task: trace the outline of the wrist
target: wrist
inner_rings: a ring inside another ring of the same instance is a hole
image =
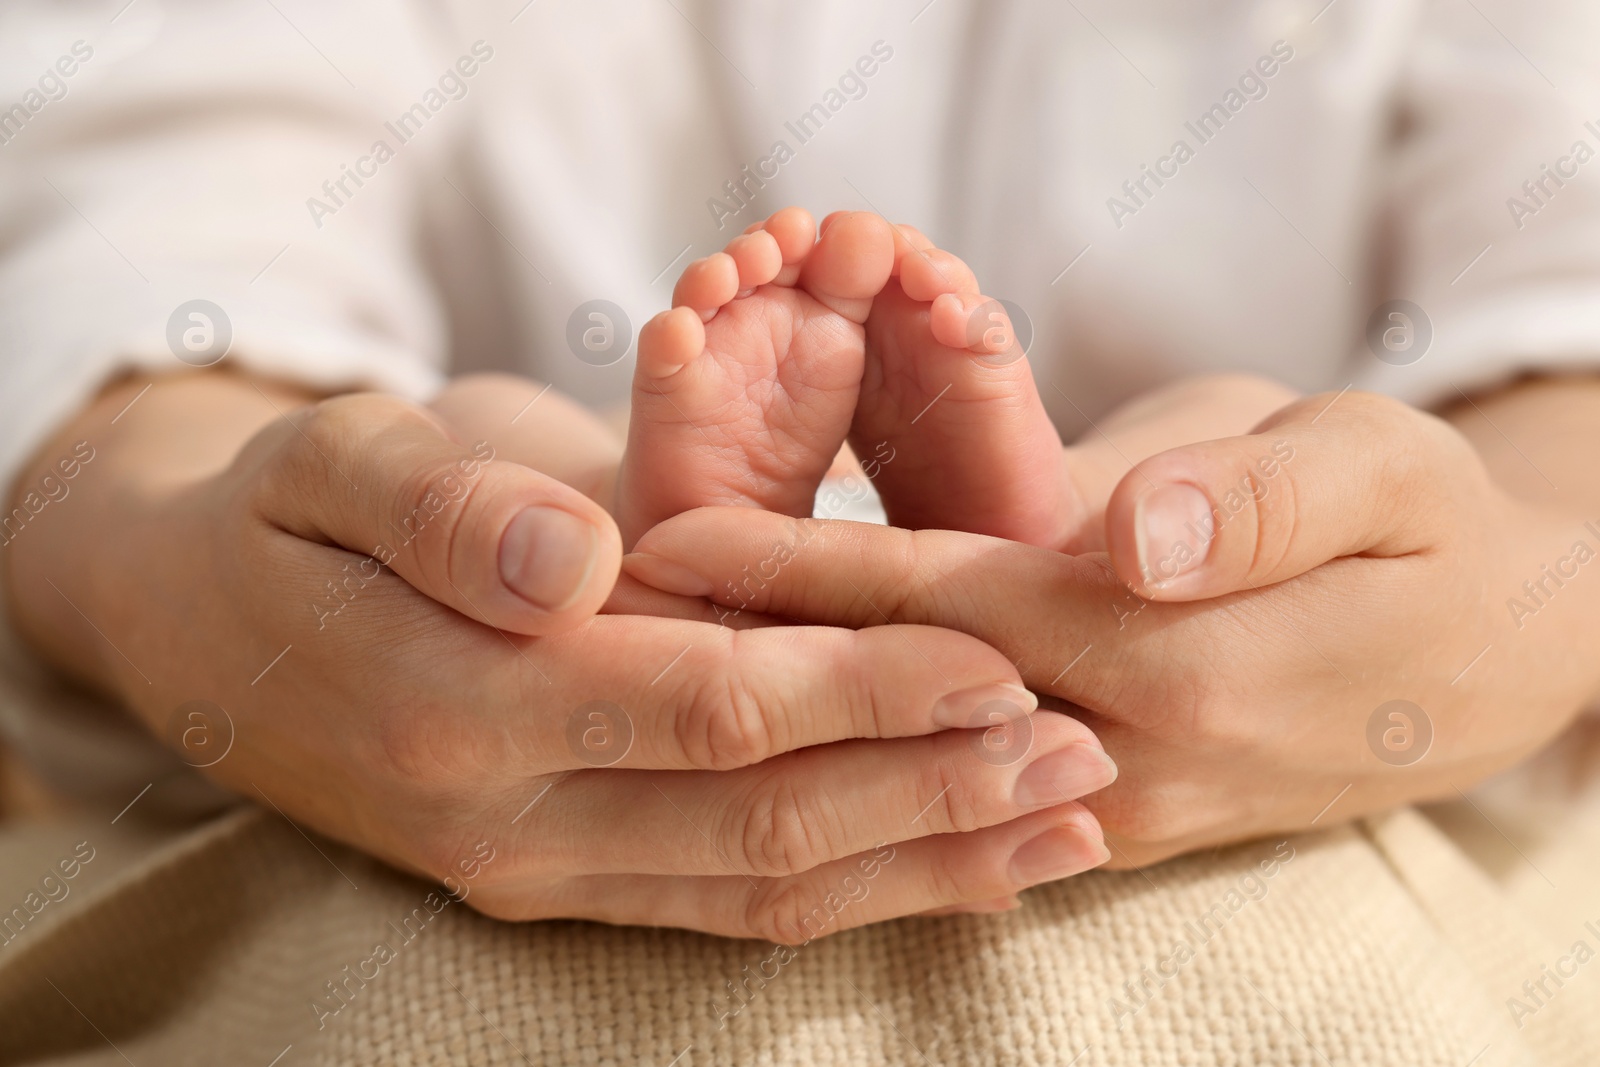
[[[271,420],[308,398],[303,393],[225,373],[210,372],[155,380],[129,379],[113,384],[57,429],[22,468],[6,494],[6,515],[13,517],[0,553],[9,616],[21,636],[48,661],[99,689],[116,692],[119,678],[137,674],[116,650],[117,636],[150,606],[138,604],[130,589],[145,567],[154,523],[187,490],[225,469],[245,442]],[[173,552],[195,551],[195,545],[170,545]]]
[[[1595,634],[1600,634],[1600,509],[1588,514],[1574,507],[1529,505],[1513,500],[1508,508],[1521,511],[1527,520],[1519,525],[1528,532],[1511,556],[1520,561],[1520,569],[1510,576],[1504,596],[1495,606],[1507,627],[1509,640],[1532,643],[1537,649],[1527,674],[1556,681],[1571,672],[1579,674],[1572,712],[1600,703],[1600,657],[1597,653]]]
[[[1600,469],[1592,463],[1600,417],[1600,376],[1579,375],[1526,379],[1450,407],[1441,414],[1471,443],[1501,495],[1494,510],[1525,519],[1517,523],[1521,544],[1512,545],[1506,590],[1495,593],[1494,606],[1518,645],[1536,640],[1545,652],[1528,666],[1529,676],[1563,676],[1581,670],[1588,684],[1579,703],[1593,703],[1600,698],[1600,656],[1596,656],[1596,633],[1600,633]]]

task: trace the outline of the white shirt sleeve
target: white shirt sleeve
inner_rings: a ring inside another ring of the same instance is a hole
[[[417,185],[448,142],[448,130],[431,129],[414,145],[400,145],[384,126],[429,86],[449,60],[427,58],[424,33],[390,5],[324,5],[169,1],[163,5],[131,5],[111,23],[112,6],[78,5],[66,16],[43,3],[12,3],[0,31],[0,109],[0,153],[0,341],[0,481],[8,481],[40,439],[121,371],[176,372],[208,361],[231,330],[226,362],[318,387],[369,386],[420,398],[436,387],[444,356],[440,312],[415,250]],[[397,151],[365,179],[346,176],[380,137]],[[198,319],[177,309],[195,299],[211,302]]]
[[[7,485],[41,440],[121,371],[180,372],[208,362],[231,331],[225,362],[315,387],[371,387],[421,399],[437,388],[444,359],[443,319],[417,247],[422,183],[440,181],[438,168],[465,116],[459,103],[406,144],[385,127],[417,103],[468,46],[437,25],[417,27],[412,5],[203,0],[61,5],[15,0],[0,10],[0,427],[0,485]],[[41,668],[0,622],[0,734],[52,787],[119,805],[159,780],[158,803],[205,807],[219,795],[123,715]],[[212,303],[199,320],[174,312],[195,299]],[[370,160],[379,138],[395,151],[382,165]]]
[[[1433,4],[1425,10],[1404,81],[1390,180],[1380,194],[1379,239],[1387,275],[1378,299],[1404,299],[1423,310],[1423,321],[1387,320],[1372,331],[1379,337],[1392,324],[1397,346],[1408,344],[1407,329],[1432,328],[1426,353],[1400,351],[1382,362],[1364,348],[1358,351],[1356,385],[1424,405],[1447,403],[1525,372],[1600,368],[1600,94],[1596,93],[1593,58],[1600,50],[1600,8],[1570,0],[1541,0],[1519,5]]]

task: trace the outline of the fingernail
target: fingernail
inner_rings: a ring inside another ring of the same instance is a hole
[[[979,711],[989,704],[999,702],[1010,706],[1004,709],[996,708],[986,710],[1001,710],[1008,720],[1020,716],[1030,714],[1038,708],[1038,697],[1024,687],[1009,683],[996,683],[962,690],[942,696],[936,703],[932,712],[932,720],[938,726],[956,728],[994,725],[990,716],[979,717]]]
[[[1064,803],[1106,787],[1114,781],[1118,773],[1114,762],[1098,746],[1085,742],[1078,742],[1060,750],[1042,755],[1023,770],[1014,787],[1013,800],[1017,806],[1029,809]]]
[[[706,597],[713,593],[712,583],[680,564],[651,555],[640,553],[629,553],[622,558],[622,570],[636,579],[661,591],[689,597]]]
[[[570,606],[586,590],[599,555],[598,532],[593,525],[565,510],[553,507],[533,506],[518,512],[506,527],[499,549],[499,567],[502,579],[508,587],[533,604],[547,611],[560,611]]]
[[[1018,884],[1030,886],[1075,875],[1106,862],[1111,856],[1103,841],[1088,838],[1082,829],[1059,827],[1044,832],[1020,846],[1012,856],[1009,868],[1010,877]]]
[[[1136,503],[1134,522],[1138,565],[1147,585],[1155,586],[1170,581],[1198,567],[1206,558],[1213,534],[1213,519],[1210,501],[1203,492],[1191,485],[1175,483],[1163,486],[1147,494]]]

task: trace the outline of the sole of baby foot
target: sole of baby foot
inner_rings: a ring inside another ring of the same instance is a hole
[[[979,293],[976,278],[963,262],[912,231],[904,237],[895,277],[877,297],[867,323],[868,353],[861,396],[849,439],[858,455],[875,457],[874,480],[891,524],[913,529],[938,528],[980,533],[1059,550],[1077,534],[1086,514],[1068,471],[1066,452],[1038,394],[1033,375],[1002,304]]]
[[[818,485],[847,433],[859,391],[865,356],[865,322],[894,265],[894,235],[884,220],[864,212],[833,218],[819,237],[808,213],[791,207],[734,239],[724,250],[687,266],[675,286],[672,310],[656,315],[640,332],[628,445],[618,481],[617,516],[627,545],[656,523],[690,508],[715,504],[745,504],[796,516],[809,515]]]

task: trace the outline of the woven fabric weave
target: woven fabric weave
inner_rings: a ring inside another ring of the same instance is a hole
[[[1482,869],[1434,821],[1411,809],[1345,828],[1183,858],[1141,872],[1092,874],[1030,891],[1018,913],[896,921],[817,940],[775,963],[771,944],[575,922],[499,924],[350,849],[303,834],[275,814],[242,808],[171,839],[0,949],[0,1062],[98,1064],[366,1064],[944,1064],[1261,1065],[1396,1064],[1491,1067],[1589,1064],[1600,1045],[1600,975],[1578,974],[1517,1028],[1505,1000],[1566,948],[1519,907],[1516,889]],[[56,837],[111,832],[101,820],[91,829],[63,825]],[[1593,843],[1593,824],[1565,835],[1573,848]],[[12,869],[20,850],[0,844]]]

